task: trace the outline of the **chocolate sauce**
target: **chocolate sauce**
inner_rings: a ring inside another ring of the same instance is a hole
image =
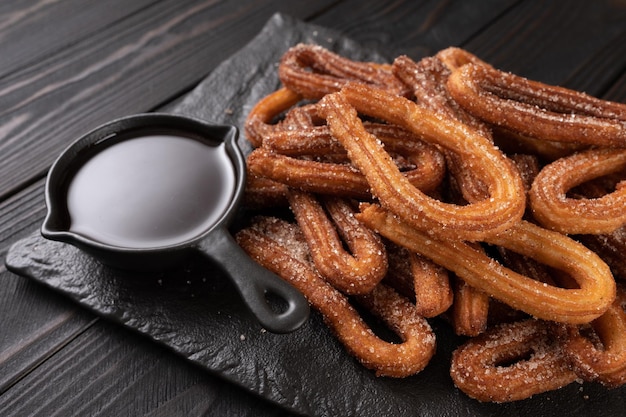
[[[200,139],[178,136],[165,131],[146,135],[123,138],[95,152],[84,162],[69,181],[67,193],[67,208],[70,219],[70,231],[108,245],[130,248],[153,248],[177,244],[193,238],[207,230],[220,219],[232,200],[235,187],[235,170],[223,143],[209,143]]]

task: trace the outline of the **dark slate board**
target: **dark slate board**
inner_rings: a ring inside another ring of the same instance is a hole
[[[347,355],[323,324],[319,315],[314,313],[304,326],[291,334],[277,335],[264,331],[250,315],[219,268],[201,259],[193,259],[180,270],[140,276],[108,269],[69,245],[44,240],[37,233],[12,245],[6,259],[8,268],[62,293],[93,312],[145,335],[208,371],[245,388],[291,411],[312,416],[386,416],[403,415],[436,416],[484,416],[507,415],[511,417],[532,415],[577,416],[620,416],[625,408],[626,389],[610,391],[598,386],[573,384],[559,391],[540,395],[528,400],[510,404],[483,404],[470,399],[454,388],[448,374],[449,357],[459,341],[444,322],[433,320],[432,324],[438,336],[438,352],[427,368],[416,376],[404,379],[377,378]],[[219,67],[180,103],[172,111],[219,123],[228,123],[241,126],[248,111],[257,100],[277,87],[276,62],[286,49],[299,42],[317,43],[355,59],[381,60],[379,56],[363,50],[358,45],[334,32],[276,14],[250,44]],[[248,147],[244,137],[240,139],[242,146]]]

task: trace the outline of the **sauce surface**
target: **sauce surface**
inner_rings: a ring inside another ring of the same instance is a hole
[[[70,231],[109,245],[130,248],[152,248],[173,245],[194,238],[205,231],[218,221],[232,200],[235,187],[235,170],[223,144],[211,145],[195,139],[167,134],[155,134],[124,139],[97,152],[80,167],[70,182],[67,193],[67,207],[70,218]]]

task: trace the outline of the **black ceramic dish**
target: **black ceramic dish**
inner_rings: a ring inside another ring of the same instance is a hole
[[[211,125],[196,119],[175,115],[154,113],[130,116],[107,123],[84,135],[63,152],[51,168],[46,185],[46,200],[48,212],[41,231],[45,238],[72,244],[110,267],[138,272],[160,270],[179,265],[192,253],[201,253],[222,267],[236,286],[246,304],[264,327],[271,331],[281,333],[293,331],[306,321],[309,311],[307,301],[292,286],[256,263],[237,245],[227,228],[234,215],[244,190],[246,173],[244,157],[236,142],[238,134],[236,127]],[[267,298],[268,293],[274,295],[288,304],[282,311],[278,311]]]

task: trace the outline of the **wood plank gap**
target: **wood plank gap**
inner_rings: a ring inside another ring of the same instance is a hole
[[[0,394],[2,394],[19,382],[44,363],[52,358],[59,352],[75,340],[102,319],[95,317],[92,320],[72,333],[60,343],[54,346],[42,356],[18,373],[4,380],[0,379]],[[39,332],[36,336],[22,345],[18,351],[9,351],[0,356],[0,363],[5,363],[9,361],[11,356],[18,356],[23,355],[29,350],[28,347],[36,345],[41,336]],[[78,313],[75,311],[58,317],[55,321],[51,322],[49,327],[43,334],[49,334],[61,328],[66,322]]]
[[[38,180],[31,183],[8,198],[4,199],[0,202],[0,258],[3,259],[10,246],[17,240],[28,236],[40,227],[46,212],[44,201],[44,178],[39,178]]]
[[[120,0],[116,0],[120,5],[110,2],[100,4],[93,9],[86,8],[80,0],[72,0],[61,2],[42,2],[28,6],[25,1],[18,7],[12,6],[10,12],[2,13],[2,22],[0,26],[0,38],[4,41],[1,49],[5,60],[0,65],[0,80],[13,74],[22,71],[37,62],[47,59],[62,50],[71,47],[76,43],[95,35],[105,27],[113,25],[158,4],[161,0],[140,0],[130,3]],[[43,27],[49,29],[44,33],[33,31],[32,27]],[[62,25],[54,20],[63,17]],[[38,46],[35,50],[27,47],[34,44]],[[125,7],[119,7],[123,2]]]
[[[602,97],[606,96],[621,79],[626,76],[626,29],[617,35],[601,49],[591,56],[590,55],[585,65],[578,68],[564,81],[563,86],[586,92],[592,90],[592,94]],[[600,79],[601,85],[597,85],[598,78],[597,74],[601,74],[605,77]],[[626,97],[620,97],[618,96],[611,99],[625,101]]]
[[[463,48],[468,44],[472,42],[472,40],[478,37],[492,25],[492,23],[497,21],[506,15],[510,13],[516,8],[524,1],[519,0],[510,5],[499,13],[493,16],[490,21],[485,22],[485,24],[469,37],[459,44],[459,47]]]

